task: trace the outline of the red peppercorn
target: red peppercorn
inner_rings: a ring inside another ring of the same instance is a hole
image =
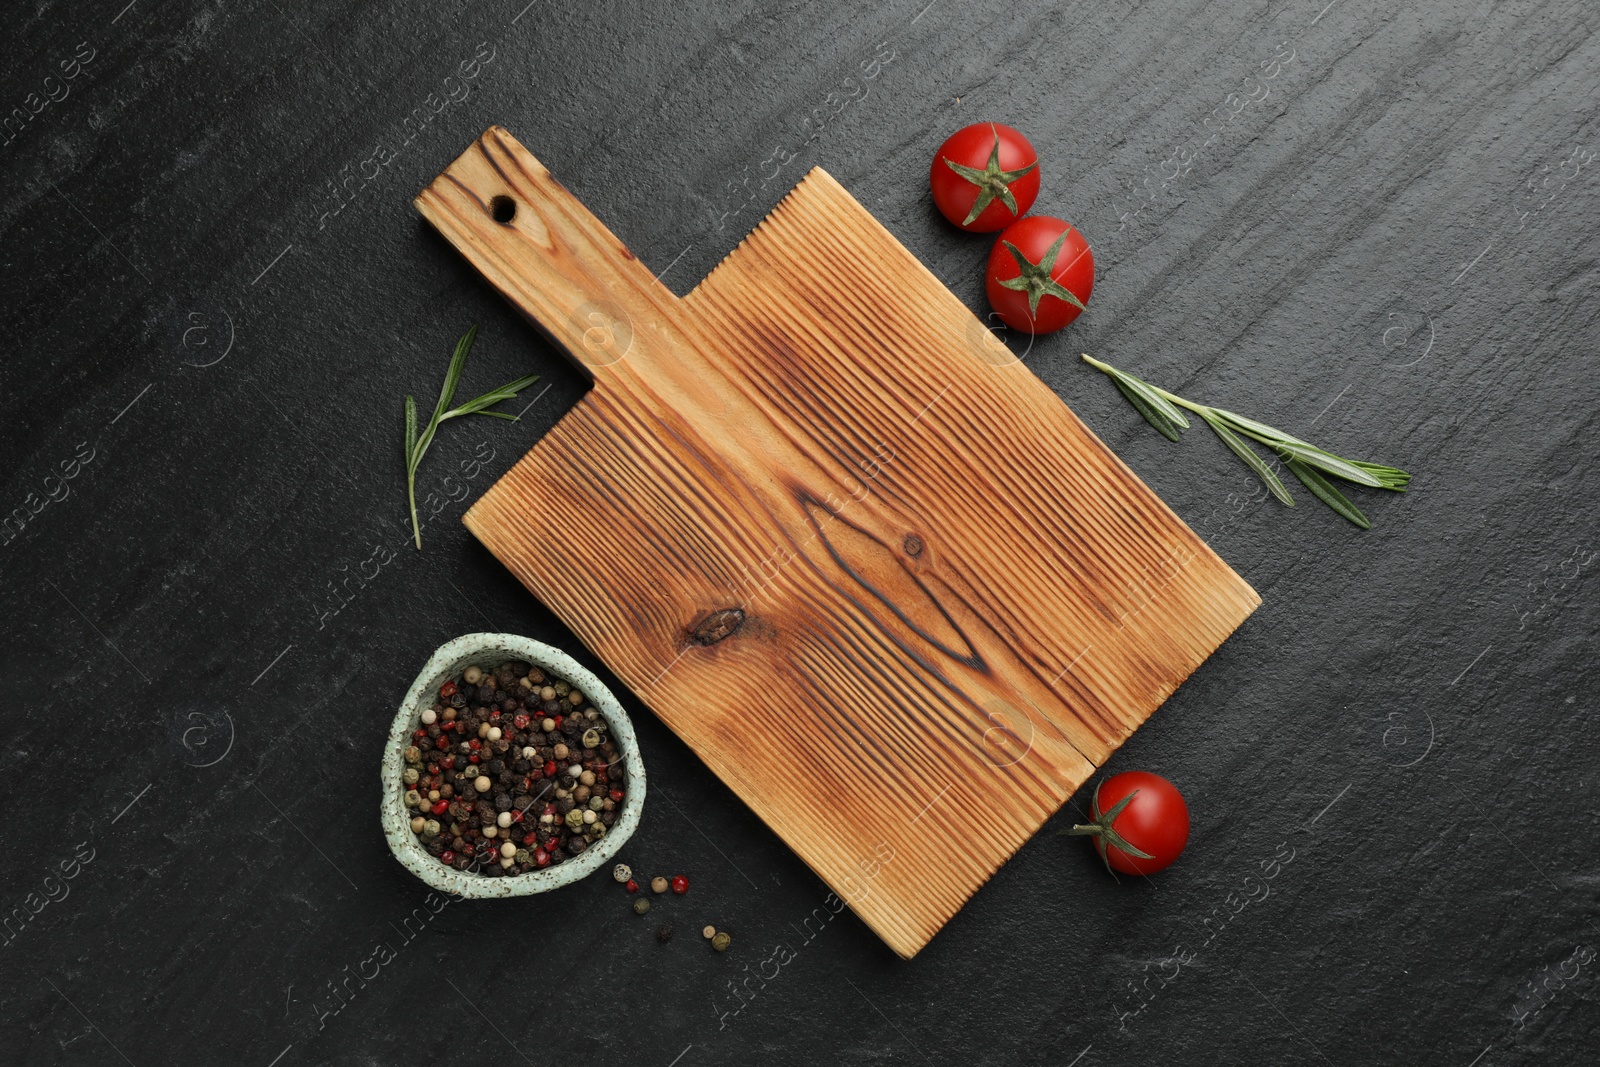
[[[426,767],[426,771],[430,776],[439,774],[438,765],[429,763]]]
[[[420,728],[413,732],[413,739],[421,739],[427,736],[426,730]]]
[[[440,815],[445,813],[448,809],[448,802],[442,799],[440,799],[433,804],[431,810],[434,815]]]
[[[549,760],[544,765],[544,777],[554,777],[557,772],[557,763],[553,760]]]
[[[535,832],[531,831],[522,838],[523,844],[530,847],[535,845],[537,838]]]
[[[635,893],[638,891],[639,887],[636,880],[630,878],[624,885],[625,890],[629,893]]]
[[[612,789],[609,794],[611,800],[615,802],[619,802],[623,801],[625,794],[623,790],[619,789]]]
[[[456,695],[457,691],[457,687],[453,681],[448,681],[441,686],[439,691],[442,698],[447,700]]]
[[[475,737],[468,742],[470,749],[477,751],[481,749],[481,741]]]
[[[447,750],[449,747],[449,740],[445,737],[441,735],[435,742],[435,747],[439,750]]]
[[[474,764],[478,764],[480,762],[480,758],[477,754],[473,754],[468,757],[470,763]]]
[[[502,713],[497,710],[490,713],[489,721],[493,724],[498,724],[502,719]]]
[[[685,894],[690,886],[688,880],[685,876],[679,875],[673,877],[670,882],[670,886],[673,893],[679,895]]]
[[[511,815],[511,821],[515,824],[523,822],[525,817],[524,811],[519,809],[512,812]]]
[[[439,857],[442,862],[448,865],[453,863],[456,854],[450,850],[445,850]]]
[[[554,721],[556,725],[557,729],[559,729],[563,722],[563,716],[558,714],[554,716]]]
[[[531,724],[531,720],[528,715],[520,713],[515,716],[513,721],[514,725],[517,730],[526,730]]]
[[[469,841],[464,843],[461,849],[461,854],[469,857],[475,854],[475,847],[473,843]]]
[[[557,813],[557,806],[553,803],[547,803],[544,807],[544,814],[549,814],[553,815]]]
[[[550,856],[548,852],[541,848],[535,850],[533,857],[536,865],[542,868],[547,866],[550,861]]]

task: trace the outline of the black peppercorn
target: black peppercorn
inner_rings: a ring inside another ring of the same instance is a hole
[[[657,940],[663,944],[667,943],[672,939],[673,931],[670,926],[662,926],[657,931]]]

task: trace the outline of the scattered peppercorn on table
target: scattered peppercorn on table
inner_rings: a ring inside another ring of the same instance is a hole
[[[419,210],[523,313],[546,329],[594,377],[595,389],[466,513],[466,526],[536,594],[900,955],[910,957],[1259,604],[1259,598],[835,180],[814,169],[688,297],[678,299],[503,129],[492,128],[416,199]]]

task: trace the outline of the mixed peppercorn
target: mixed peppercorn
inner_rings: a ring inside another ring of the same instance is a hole
[[[580,853],[604,837],[618,817],[627,792],[620,753],[604,718],[570,683],[527,663],[511,661],[491,671],[473,665],[440,686],[435,703],[424,709],[404,755],[402,779],[405,806],[414,812],[410,825],[425,850],[453,869],[489,876],[512,876],[548,867]]]

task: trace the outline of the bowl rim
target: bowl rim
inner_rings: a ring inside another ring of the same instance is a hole
[[[629,839],[639,823],[646,792],[646,775],[631,722],[614,695],[595,675],[558,648],[526,637],[504,633],[479,632],[460,635],[436,649],[410,686],[389,731],[381,767],[381,823],[391,851],[403,866],[432,888],[468,899],[496,899],[542,893],[579,880],[606,865]],[[446,867],[420,845],[410,827],[411,812],[404,807],[403,754],[420,722],[420,712],[438,686],[468,666],[495,667],[508,660],[520,660],[548,670],[577,687],[604,716],[619,747],[628,777],[626,796],[616,822],[599,843],[553,867],[516,876],[487,877]]]

